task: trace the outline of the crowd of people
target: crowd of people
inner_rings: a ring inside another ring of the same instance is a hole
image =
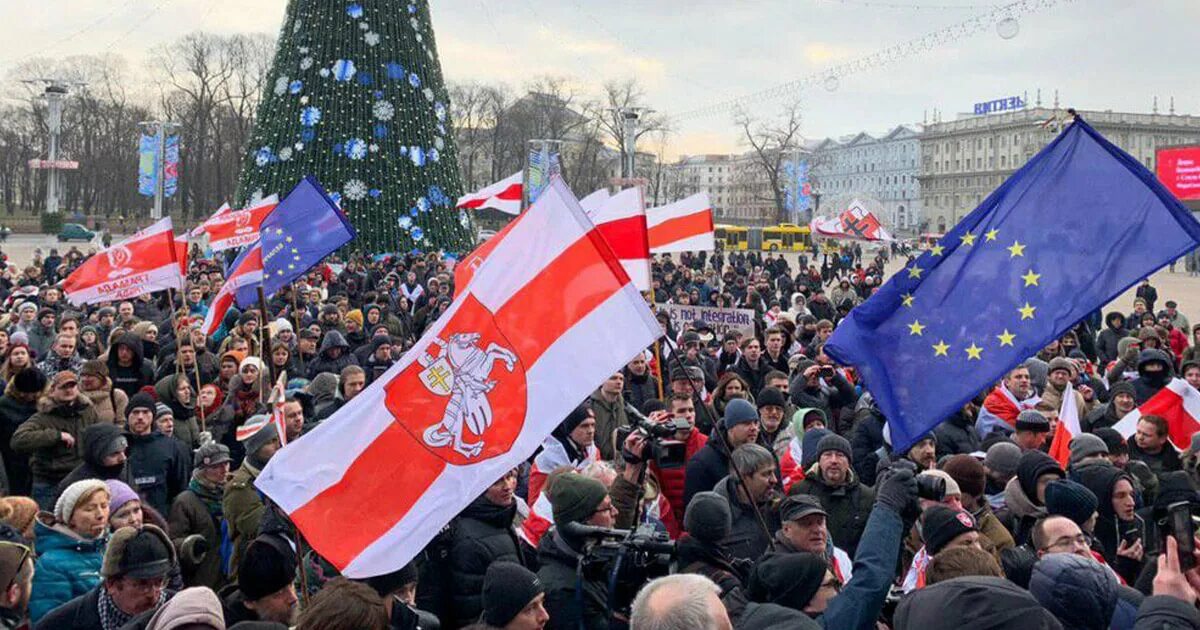
[[[717,252],[658,257],[653,266],[654,303],[753,309],[754,332],[674,327],[666,311],[657,313],[665,338],[612,375],[560,423],[538,451],[471,501],[411,563],[388,574],[355,581],[340,576],[254,483],[275,453],[327,420],[388,370],[452,302],[453,262],[436,254],[351,258],[318,267],[260,307],[227,312],[211,336],[201,326],[225,277],[220,261],[194,254],[184,290],[79,308],[64,301],[60,283],[85,257],[78,250],[51,253],[0,274],[0,587],[0,627],[97,629],[142,628],[502,628],[506,629],[911,628],[1150,628],[1200,628],[1200,558],[1195,540],[1177,540],[1176,511],[1200,506],[1200,435],[1181,453],[1169,443],[1167,419],[1145,414],[1128,441],[1112,426],[1177,376],[1200,388],[1200,329],[1145,281],[1130,312],[1096,313],[1013,370],[905,451],[892,448],[885,419],[851,366],[838,365],[823,349],[841,320],[884,282],[888,251],[866,252],[859,245],[840,254]],[[1067,385],[1072,384],[1085,433],[1075,437],[1065,467],[1047,453]],[[280,409],[284,435],[269,414]]]

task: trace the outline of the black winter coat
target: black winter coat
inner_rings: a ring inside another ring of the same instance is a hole
[[[122,434],[122,429],[116,425],[105,423],[88,426],[81,437],[83,462],[58,483],[56,497],[74,482],[87,479],[98,479],[103,480],[114,479],[119,480],[133,487],[132,477],[128,466],[124,463],[114,467],[103,466],[104,450],[115,437]]]
[[[856,476],[852,473],[848,483],[842,486],[834,487],[826,485],[820,474],[814,471],[803,480],[793,485],[789,491],[790,495],[808,494],[816,497],[821,503],[827,514],[827,527],[834,544],[853,558],[861,538],[874,503],[875,496],[873,490],[859,482]]]
[[[730,533],[722,543],[722,548],[735,560],[741,559],[756,561],[766,552],[771,549],[773,533],[781,527],[778,511],[766,505],[759,505],[758,514],[762,516],[766,529],[760,523],[753,507],[743,501],[736,491],[736,486],[732,478],[727,477],[716,486],[715,492],[728,500],[731,508],[732,521]]]
[[[976,430],[973,418],[960,412],[955,414],[934,429],[934,433],[936,437],[936,455],[939,459],[945,455],[966,454],[980,450],[980,439]]]
[[[857,403],[855,411],[856,421],[851,438],[853,460],[852,465],[864,485],[875,486],[877,466],[880,459],[879,451],[886,448],[883,432],[885,420],[881,412],[872,404],[872,400],[867,394]]]
[[[538,550],[539,569],[537,573],[545,593],[544,607],[550,618],[545,628],[551,630],[606,630],[610,627],[607,616],[607,586],[587,579],[582,583],[583,593],[577,597],[577,569],[580,553],[567,543],[555,528],[541,538]]]
[[[310,380],[322,372],[329,372],[339,376],[341,371],[346,366],[359,364],[351,351],[349,345],[341,333],[336,330],[331,330],[325,333],[325,337],[322,341],[317,358],[307,365],[307,375]],[[332,357],[330,350],[335,347],[342,348],[342,354],[336,358]]]
[[[450,560],[452,576],[453,605],[451,609],[455,622],[455,627],[467,625],[477,621],[482,611],[482,592],[484,577],[488,567],[494,562],[501,561],[515,562],[528,567],[529,563],[523,556],[513,525],[516,508],[515,502],[508,507],[497,506],[481,495],[467,507],[454,521],[451,532]]]
[[[713,437],[698,451],[688,460],[685,473],[685,484],[683,498],[684,506],[688,505],[695,494],[706,491],[712,491],[722,479],[729,475],[729,457],[728,452],[723,444],[724,440]],[[716,427],[713,431],[724,431],[721,427]]]
[[[53,609],[43,617],[33,626],[34,630],[56,630],[68,628],[75,630],[103,630],[98,607],[100,585],[84,594],[69,601]]]
[[[109,376],[113,383],[113,387],[121,390],[131,397],[137,393],[143,386],[154,385],[154,371],[149,360],[144,360],[142,340],[136,335],[132,333],[125,333],[118,338],[108,352],[107,364],[109,369]],[[133,351],[133,360],[130,366],[126,367],[119,366],[118,347],[123,345]]]
[[[26,402],[15,398],[12,384],[10,381],[7,392],[0,398],[0,451],[9,486],[6,490],[7,495],[30,496],[32,483],[28,454],[15,452],[11,446],[12,435],[20,425],[37,411],[36,399]]]
[[[179,441],[155,431],[146,435],[125,434],[129,444],[127,465],[133,478],[133,488],[141,495],[142,499],[161,514],[167,514],[172,500],[181,492],[186,489],[190,478],[189,459],[183,451]]]

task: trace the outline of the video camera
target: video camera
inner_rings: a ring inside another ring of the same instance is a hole
[[[677,547],[665,532],[656,532],[652,525],[644,524],[635,530],[612,529],[573,523],[562,525],[563,534],[585,541],[579,565],[580,576],[585,580],[605,583],[610,617],[627,620],[636,594],[644,584],[656,578],[670,574]]]
[[[675,439],[676,432],[692,429],[691,425],[685,420],[680,418],[672,418],[664,422],[653,422],[629,403],[625,403],[626,416],[632,421],[630,425],[618,428],[616,440],[622,448],[622,456],[625,461],[634,465],[654,460],[662,469],[683,467],[686,462],[686,443]],[[636,431],[646,436],[646,444],[640,458],[623,447],[629,435]]]

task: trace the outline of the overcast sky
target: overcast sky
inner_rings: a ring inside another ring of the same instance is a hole
[[[635,76],[646,86],[649,104],[662,112],[679,113],[818,73],[832,65],[917,38],[986,11],[997,3],[977,0],[431,0],[434,22],[446,75],[450,80],[505,81],[517,86],[532,76],[547,74],[573,77],[584,87],[598,86],[603,79]],[[1200,21],[1200,1],[1185,0],[1039,0],[1047,7],[1019,18],[1019,35],[1006,41],[992,28],[842,79],[834,92],[819,87],[803,92],[804,136],[812,138],[886,129],[897,124],[919,122],[936,107],[947,117],[970,109],[974,102],[1028,93],[1031,102],[1039,86],[1048,105],[1056,88],[1065,107],[1149,112],[1155,94],[1164,112],[1172,95],[1178,112],[1200,114],[1195,27]],[[135,68],[142,67],[148,49],[192,31],[277,33],[288,0],[0,0],[0,71],[34,54],[53,56],[115,52],[127,57]],[[729,113],[679,122],[669,149],[671,154],[739,150],[739,138]],[[783,100],[758,102],[755,114],[776,115]]]

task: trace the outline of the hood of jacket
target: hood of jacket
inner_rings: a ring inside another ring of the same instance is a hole
[[[1035,505],[1033,501],[1026,495],[1018,479],[1015,477],[1009,481],[1004,490],[1006,505],[1013,514],[1019,517],[1037,517],[1044,516],[1046,512],[1045,507]]]
[[[81,440],[84,461],[95,467],[104,469],[102,461],[105,455],[104,450],[118,436],[123,435],[123,430],[115,424],[104,422],[88,426],[84,429]]]
[[[326,359],[326,353],[330,348],[339,347],[343,349],[343,354],[349,351],[349,344],[344,336],[338,330],[329,330],[325,335],[319,347],[318,354]]]
[[[959,630],[963,628],[1022,628],[1028,630],[1048,630],[1061,628],[1061,624],[1028,592],[1004,578],[997,577],[971,576],[944,581],[915,591],[901,600],[895,614],[895,628],[929,630]]]
[[[1164,350],[1153,348],[1142,349],[1138,356],[1137,366],[1138,374],[1144,377],[1146,375],[1144,367],[1152,363],[1160,363],[1163,367],[1164,373],[1168,379],[1173,372],[1173,361]]]
[[[1125,329],[1125,315],[1116,311],[1111,311],[1105,317],[1105,324],[1108,328],[1118,332],[1123,332]],[[1118,319],[1120,320],[1120,325],[1116,324]]]
[[[53,514],[46,512],[39,512],[35,519],[34,528],[38,556],[42,555],[51,550],[68,550],[82,552],[92,552],[103,551],[108,541],[108,535],[103,535],[94,539],[87,539],[72,530],[64,524],[55,522]]]
[[[69,415],[81,413],[85,409],[93,406],[93,404],[89,397],[80,394],[72,403],[64,403],[54,400],[47,395],[43,395],[38,399],[37,406],[37,412],[61,416],[65,417]]]
[[[1072,554],[1057,553],[1044,556],[1034,565],[1028,589],[1035,598],[1061,622],[1066,630],[1084,630],[1109,627],[1118,599],[1118,581],[1112,571],[1098,562]]]
[[[128,348],[133,352],[134,356],[132,363],[132,367],[140,369],[144,358],[144,351],[143,340],[135,334],[130,332],[127,332],[119,336],[109,349],[108,354],[107,363],[110,369],[110,373],[115,368],[119,367],[118,351],[116,350],[122,345]]]
[[[1101,518],[1115,518],[1115,514],[1112,504],[1112,497],[1115,485],[1121,479],[1127,480],[1136,488],[1136,484],[1131,476],[1123,470],[1110,465],[1099,464],[1100,465],[1078,467],[1073,471],[1075,480],[1085,486],[1096,496],[1098,504],[1097,510]]]

